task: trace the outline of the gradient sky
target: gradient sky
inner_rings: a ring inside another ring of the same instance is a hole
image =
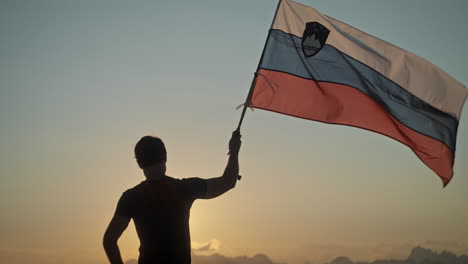
[[[178,178],[193,176],[207,178],[221,175],[227,160],[227,143],[241,113],[234,108],[244,101],[261,53],[277,2],[273,0],[125,1],[18,1],[0,1],[0,211],[0,260],[20,255],[47,258],[50,263],[103,263],[105,258],[101,245],[102,236],[121,193],[145,179],[133,156],[133,146],[145,133],[162,136],[168,150],[168,175]],[[242,180],[233,191],[217,199],[195,202],[190,222],[193,245],[216,239],[219,253],[230,256],[264,253],[276,260],[297,263],[328,260],[338,254],[365,260],[380,257],[404,257],[412,246],[420,244],[435,248],[446,248],[458,253],[468,253],[468,108],[461,115],[453,181],[443,190],[441,180],[431,171],[405,146],[386,137],[363,130],[303,120],[260,110],[248,111],[243,127],[243,144],[240,156]],[[468,84],[468,32],[468,1],[462,0],[355,0],[301,0],[324,13],[421,56],[441,67],[462,83]],[[138,240],[132,224],[119,242],[125,259],[137,257]]]

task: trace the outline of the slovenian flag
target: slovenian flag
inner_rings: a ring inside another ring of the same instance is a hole
[[[262,55],[253,88],[248,99],[248,106],[298,117],[328,123],[345,125],[362,128],[388,136],[408,146],[430,168],[439,175],[445,186],[453,176],[453,168],[457,131],[461,110],[468,93],[464,86],[439,68],[424,59],[321,13],[310,7],[287,0],[281,0]]]

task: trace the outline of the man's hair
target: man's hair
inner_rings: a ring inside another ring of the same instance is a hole
[[[144,167],[152,165],[159,162],[166,161],[167,154],[166,151],[165,146],[163,142],[160,138],[152,136],[144,136],[139,140],[135,146],[134,153],[135,151],[135,157],[140,168],[144,168]]]

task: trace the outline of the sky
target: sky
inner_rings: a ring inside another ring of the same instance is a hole
[[[16,256],[32,259],[44,258],[43,263],[105,263],[105,256],[101,244],[103,234],[122,192],[145,179],[133,156],[133,145],[145,134],[158,135],[164,140],[168,153],[168,175],[178,178],[196,177],[207,178],[220,176],[226,164],[227,143],[238,122],[241,111],[234,108],[244,102],[268,32],[277,2],[273,0],[200,1],[52,1],[6,1],[0,1],[0,152],[0,259],[14,260]],[[443,189],[441,180],[417,158],[409,148],[389,138],[364,130],[309,121],[260,110],[248,111],[242,129],[243,143],[240,155],[241,180],[235,189],[217,199],[196,201],[192,208],[190,221],[192,245],[217,244],[211,251],[230,257],[263,253],[277,261],[296,263],[329,261],[338,255],[346,255],[358,260],[407,256],[411,248],[418,245],[468,254],[468,215],[466,190],[468,186],[468,112],[466,107],[461,114],[453,180]],[[354,0],[300,0],[326,14],[423,57],[445,70],[463,84],[468,85],[467,24],[468,1],[463,0]],[[138,240],[131,224],[119,242],[125,260],[138,257]]]

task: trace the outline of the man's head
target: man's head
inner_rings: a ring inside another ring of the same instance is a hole
[[[159,163],[164,165],[167,159],[167,155],[165,147],[163,142],[160,138],[152,136],[143,136],[137,143],[134,150],[135,153],[135,157],[140,168],[144,169],[145,168]]]

